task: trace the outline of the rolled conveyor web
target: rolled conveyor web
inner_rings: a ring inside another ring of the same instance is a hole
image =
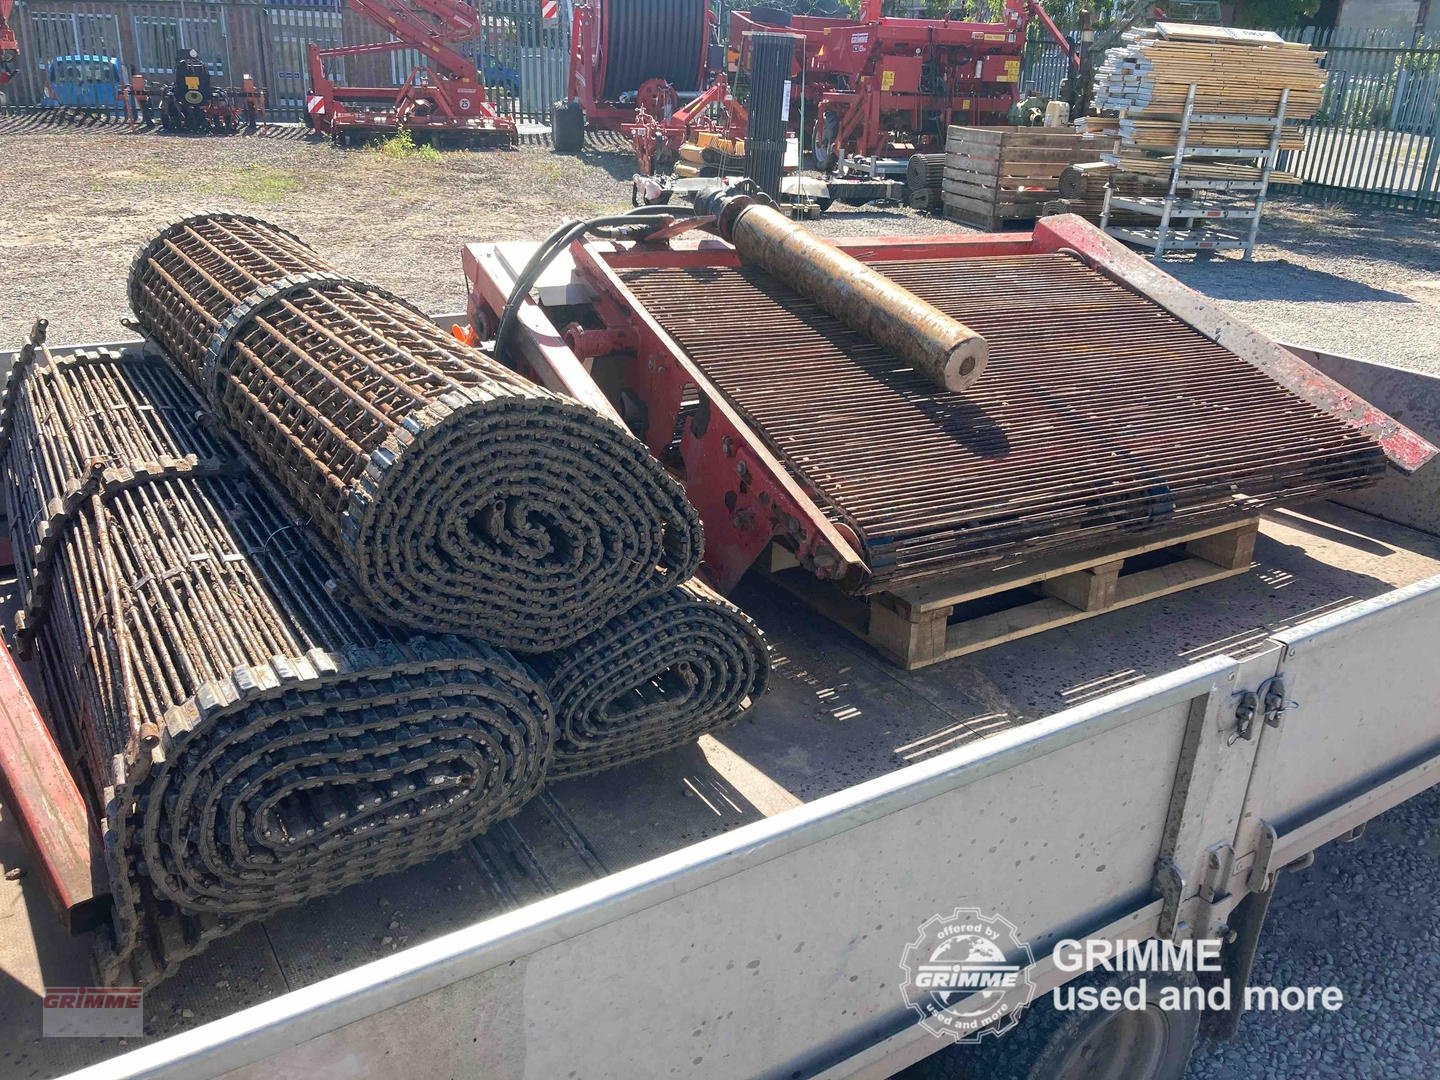
[[[285,230],[241,215],[205,215],[179,222],[158,235],[136,257],[129,280],[130,300],[142,327],[175,361],[322,536],[355,600],[382,619],[427,630],[472,633],[493,644],[533,653],[562,647],[597,629],[613,614],[692,576],[704,547],[700,521],[677,484],[619,424],[523,379],[479,350],[461,344],[408,303],[375,286],[340,275]]]
[[[550,768],[551,779],[590,773],[687,744],[734,722],[763,693],[770,673],[769,650],[757,626],[740,610],[697,580],[642,602],[569,647],[530,661],[554,701],[558,731],[556,752]]]
[[[251,473],[198,399],[160,358],[94,350],[23,368],[6,395],[7,493],[21,593],[20,645],[38,652],[54,731],[102,822],[114,907],[97,944],[100,974],[109,983],[153,984],[211,940],[274,910],[434,857],[513,813],[539,790],[552,750],[554,727],[547,695],[528,670],[506,653],[469,639],[394,630],[338,602],[326,589],[327,569],[285,502]]]
[[[606,37],[604,78],[598,94],[601,101],[618,101],[626,94],[632,94],[646,81],[661,77],[681,93],[698,91],[707,47],[707,0],[605,0]]]

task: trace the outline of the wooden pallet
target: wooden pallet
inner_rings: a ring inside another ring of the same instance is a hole
[[[1144,541],[1093,549],[1084,555],[1059,553],[1014,569],[975,573],[863,597],[846,596],[798,567],[792,555],[774,545],[760,563],[760,570],[808,605],[869,644],[894,663],[911,670],[1245,572],[1250,569],[1259,517],[1228,524],[1149,535]]]
[[[1102,153],[1114,150],[1114,138],[1080,136],[1071,130],[1028,127],[975,128],[955,125],[948,128],[947,151],[942,187],[946,218],[992,231],[1011,221],[1032,221],[1040,215],[1043,204],[1058,197],[1059,173],[1072,164],[1099,160]]]

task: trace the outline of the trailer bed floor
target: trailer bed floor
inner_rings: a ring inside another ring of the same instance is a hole
[[[1221,652],[1244,657],[1276,630],[1440,573],[1440,539],[1329,502],[1266,515],[1250,573],[906,674],[770,584],[747,579],[735,596],[767,632],[775,650],[776,673],[767,696],[740,724],[699,744],[605,774],[560,783],[490,834],[437,861],[270,917],[214,945],[145,997],[146,1027],[152,1037],[169,1035],[417,943],[978,739]],[[119,1039],[40,1039],[42,987],[88,983],[88,939],[67,939],[33,874],[0,884],[0,1015],[7,1017],[0,1043],[0,1075],[17,1078],[52,1076],[128,1049]],[[0,807],[0,860],[8,869],[28,861],[13,822]]]

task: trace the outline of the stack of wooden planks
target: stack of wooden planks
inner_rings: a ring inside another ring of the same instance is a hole
[[[946,218],[993,231],[1007,222],[1029,222],[1040,216],[1044,204],[1059,197],[1059,176],[1068,165],[1099,161],[1102,155],[1115,147],[1115,140],[1063,130],[1034,127],[949,127],[942,190]]]
[[[1064,212],[1076,213],[1098,223],[1101,217],[1107,183],[1112,187],[1116,195],[1133,197],[1146,196],[1163,196],[1168,190],[1168,179],[1120,172],[1115,166],[1104,162],[1090,162],[1068,167],[1062,172],[1059,183],[1060,198],[1066,203]],[[1111,220],[1117,223],[1131,223],[1144,220],[1142,216],[1112,209]]]
[[[1211,159],[1203,160],[1187,159],[1181,164],[1180,187],[1204,187],[1226,182],[1257,183],[1262,179],[1262,169],[1253,165],[1239,164]],[[1172,173],[1174,156],[1157,156],[1134,150],[1123,150],[1105,158],[1106,162],[1115,165],[1123,172],[1161,178],[1167,181]],[[1300,177],[1278,169],[1271,172],[1269,182],[1273,184],[1298,184],[1302,182]]]
[[[1196,85],[1195,112],[1257,116],[1276,116],[1282,92],[1288,89],[1286,118],[1298,121],[1312,117],[1321,105],[1326,73],[1318,67],[1324,56],[1303,44],[1287,42],[1274,33],[1161,22],[1154,27],[1126,32],[1121,46],[1108,51],[1095,77],[1093,104],[1103,111],[1119,111],[1128,118],[1181,117],[1191,84]]]

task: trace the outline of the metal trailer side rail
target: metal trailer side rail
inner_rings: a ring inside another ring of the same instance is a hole
[[[1413,662],[1440,627],[1440,576],[1294,629],[1245,663],[1217,657],[920,763],[416,947],[74,1074],[78,1077],[317,1077],[360,1074],[402,1061],[409,1077],[469,1075],[524,1077],[645,1075],[883,1077],[943,1045],[914,1024],[897,991],[900,952],[926,918],[964,905],[1009,917],[1041,958],[1058,937],[1216,936],[1243,895],[1277,867],[1440,779],[1440,668]],[[1039,993],[1067,979],[1045,958],[1031,968]],[[1260,707],[1246,726],[1247,690]]]

